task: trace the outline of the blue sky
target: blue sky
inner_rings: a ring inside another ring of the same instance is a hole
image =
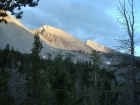
[[[116,49],[115,48],[114,46],[119,46],[118,42],[114,38],[121,37],[124,35],[124,31],[120,25],[118,23],[116,19],[118,15],[117,7],[116,7],[118,4],[118,0],[90,0],[40,0],[39,4],[36,8],[31,8],[27,7],[23,9],[24,11],[21,21],[27,28],[32,29],[38,29],[38,28],[43,26],[44,25],[49,25],[63,30],[75,37],[83,42],[84,42],[89,39],[93,41],[103,45],[112,48]],[[140,11],[136,13],[136,20],[138,20],[137,26],[140,26]],[[140,0],[134,0],[136,5],[136,10],[140,10],[140,4]],[[137,55],[139,54],[140,56],[140,42],[137,45]],[[139,33],[136,37],[136,41],[140,41],[140,29],[137,32]]]

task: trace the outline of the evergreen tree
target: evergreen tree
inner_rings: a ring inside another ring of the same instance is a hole
[[[20,73],[24,73],[24,59],[22,54],[20,60],[19,71]]]
[[[10,92],[12,96],[14,99],[14,104],[17,105],[21,105],[27,97],[27,94],[25,90],[25,85],[26,81],[25,78],[25,74],[21,73],[20,73],[18,69],[9,69],[11,70],[11,74],[9,80],[9,84],[8,82]]]
[[[107,79],[104,68],[103,70],[101,69],[102,63],[102,62],[98,53],[96,52],[98,51],[93,50],[91,54],[91,59],[93,63],[93,65],[92,70],[88,73],[90,73],[90,79],[89,77],[90,83],[89,92],[91,93],[88,93],[90,97],[90,104],[93,105],[95,104],[96,105],[100,104],[101,105],[105,104],[106,105],[106,98],[107,100],[105,93],[106,95],[106,89],[107,91],[106,87],[107,88],[106,84],[108,83]]]
[[[11,52],[14,52],[14,47],[12,45]]]
[[[35,61],[41,61],[41,54],[40,54],[43,47],[42,44],[41,40],[40,42],[39,32],[38,32],[36,33],[35,34],[34,39],[33,48],[31,50],[32,54],[31,52],[32,62],[33,62],[38,63]],[[33,64],[34,64],[35,63],[33,63]]]
[[[42,58],[40,54],[41,52],[42,47],[43,48],[41,40],[40,42],[39,34],[40,33],[36,33],[34,37],[33,49],[32,47],[31,52],[32,50],[31,57],[31,61],[29,65],[26,69],[27,75],[27,84],[28,94],[28,98],[27,103],[31,105],[33,104],[34,105],[34,104],[38,105],[42,103],[40,102],[43,102],[43,92],[45,83],[44,78]]]
[[[99,77],[101,69],[102,62],[98,53],[96,52],[98,51],[93,50],[91,54],[91,59],[93,63],[93,70],[91,72],[92,76],[91,74],[92,78],[94,77],[93,82],[95,84],[91,84],[95,86],[94,87],[93,89],[95,102],[94,101],[95,105],[97,105],[99,103],[99,99],[100,91],[99,93],[100,87],[99,89],[99,84],[102,84],[99,82],[101,82]]]
[[[3,105],[13,105],[13,100],[14,102],[12,95],[11,95],[9,90],[8,85],[10,74],[10,72],[8,70],[4,69],[0,69],[0,104]]]
[[[49,101],[48,99],[49,103],[47,104],[52,105],[71,105],[74,100],[73,101],[74,94],[73,89],[74,91],[74,84],[71,77],[69,69],[67,69],[68,63],[70,59],[71,58],[66,58],[65,60],[61,59],[63,58],[63,56],[60,51],[60,53],[57,53],[54,59],[51,64],[47,66],[47,75],[48,91],[48,95]],[[67,65],[67,66],[65,65],[66,63]]]
[[[8,43],[5,48],[3,49],[5,50],[1,50],[1,56],[0,54],[1,58],[0,57],[1,60],[1,68],[4,68],[6,63],[7,63],[7,57],[10,50],[10,47]]]
[[[8,53],[10,50],[10,45],[8,43],[4,49],[6,54],[8,54]]]
[[[2,54],[3,56],[3,52],[0,48],[0,69],[2,67],[3,63]]]

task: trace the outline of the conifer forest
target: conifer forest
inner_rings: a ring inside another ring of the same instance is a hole
[[[85,62],[81,61],[73,62],[70,54],[65,55],[65,58],[61,53],[61,49],[59,53],[56,53],[55,57],[52,59],[50,54],[47,59],[43,59],[40,53],[43,47],[39,37],[37,34],[34,37],[33,47],[31,50],[31,54],[23,54],[16,50],[8,44],[7,44],[5,48],[0,50],[0,104],[3,105],[133,105],[133,102],[131,94],[131,90],[128,84],[121,83],[116,80],[116,75],[114,74],[115,70],[124,65],[113,65],[109,69],[102,66],[102,62],[96,51],[93,51],[91,55],[91,61],[87,61]],[[139,66],[140,62],[137,60],[137,67],[140,68]],[[140,95],[139,86],[138,84],[138,96]]]

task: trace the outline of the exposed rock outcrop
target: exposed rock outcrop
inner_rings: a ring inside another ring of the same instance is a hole
[[[78,51],[86,53],[91,53],[91,52],[93,49],[89,46],[75,38],[67,33],[59,29],[53,28],[55,27],[47,26],[46,25],[42,27],[37,30],[33,30],[32,32],[34,32],[39,31],[41,36],[42,36],[46,39],[46,43],[51,46],[56,48],[70,50],[74,51]]]
[[[109,48],[102,45],[96,43],[90,40],[88,40],[87,39],[86,44],[95,50],[98,51],[106,53],[108,53],[117,52],[114,50]]]

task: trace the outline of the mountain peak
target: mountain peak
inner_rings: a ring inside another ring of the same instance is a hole
[[[99,44],[90,40],[88,40],[87,39],[86,44],[95,50],[98,51],[106,53],[110,53],[116,51],[114,50]]]
[[[78,51],[87,53],[91,53],[92,50],[93,49],[84,43],[80,41],[71,35],[66,32],[62,30],[51,26],[45,25],[39,28],[39,29],[31,31],[34,32],[39,31],[40,35],[41,38],[44,39],[47,44],[52,47],[62,49],[76,51]]]
[[[43,28],[46,29],[50,26],[47,25],[44,25]]]

